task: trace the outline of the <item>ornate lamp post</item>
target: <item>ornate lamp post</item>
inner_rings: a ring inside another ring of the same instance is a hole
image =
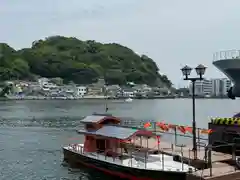
[[[192,112],[193,116],[192,125],[193,131],[192,129],[193,137],[193,149],[192,149],[194,153],[194,159],[197,159],[197,148],[196,133],[196,129],[195,112],[195,83],[198,79],[200,81],[204,79],[203,76],[206,70],[206,67],[201,64],[195,68],[196,72],[199,77],[189,77],[190,73],[191,75],[192,68],[186,65],[186,66],[181,69],[182,73],[184,77],[184,80],[188,80],[192,82],[192,101],[193,107]]]

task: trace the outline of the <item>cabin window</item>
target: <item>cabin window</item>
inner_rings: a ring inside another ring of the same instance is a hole
[[[104,121],[100,124],[104,124],[102,125],[107,124],[114,124],[115,121],[112,119],[108,119]]]
[[[95,129],[94,125],[92,124],[86,124],[86,129]]]

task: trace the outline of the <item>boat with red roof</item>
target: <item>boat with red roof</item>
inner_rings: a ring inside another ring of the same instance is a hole
[[[181,162],[174,161],[173,157],[162,153],[158,150],[152,150],[148,148],[139,147],[134,145],[134,141],[143,141],[144,138],[147,142],[150,137],[158,139],[158,148],[160,145],[159,137],[151,131],[144,129],[132,128],[120,126],[121,119],[110,115],[97,115],[88,116],[81,120],[85,128],[76,132],[85,135],[85,140],[83,144],[71,144],[63,148],[64,160],[70,164],[77,164],[86,166],[86,167],[95,169],[109,175],[126,179],[139,180],[186,180],[188,172],[194,168]]]

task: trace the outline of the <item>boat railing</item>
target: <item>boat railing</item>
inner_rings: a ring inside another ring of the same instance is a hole
[[[165,160],[165,154],[163,149],[159,149],[158,151],[159,159],[157,156],[151,157],[153,156],[147,156],[149,155],[147,151],[141,156],[135,155],[131,150],[128,154],[122,152],[119,157],[113,156],[107,156],[107,153],[92,152],[88,152],[84,151],[84,149],[83,145],[77,144],[69,144],[70,149],[75,152],[93,158],[99,159],[103,161],[111,161],[119,165],[137,168],[148,169],[156,170],[171,171],[172,168],[177,168],[172,166],[166,165]],[[156,162],[160,162],[160,164],[156,164],[160,167],[159,169],[148,166],[148,163],[153,163]],[[180,171],[186,171],[186,169],[184,169],[184,164],[183,160],[180,161],[181,165],[181,168],[175,170]],[[181,149],[180,156],[180,158],[183,159],[183,149]],[[126,157],[128,158],[128,160],[123,158]],[[188,168],[189,172],[193,170],[189,169]],[[187,165],[190,165],[190,161],[189,164]]]
[[[176,144],[181,143],[191,143],[193,136],[191,133],[179,133],[179,129],[178,131],[177,128],[172,129],[168,131],[164,131],[159,127],[157,126],[157,122],[155,121],[151,121],[143,120],[139,121],[135,119],[129,119],[125,118],[121,123],[121,126],[129,128],[129,127],[134,128],[136,128],[140,130],[145,130],[152,131],[155,135],[164,137],[164,139],[172,142],[172,149]],[[200,133],[206,129],[202,128],[196,128],[197,144],[199,150],[203,144],[207,144],[208,142],[208,134]],[[144,128],[144,125],[146,122],[150,122],[152,127]]]
[[[227,51],[223,51],[215,52],[213,55],[213,62],[216,61],[220,60],[235,59],[240,59],[240,50],[225,50]]]

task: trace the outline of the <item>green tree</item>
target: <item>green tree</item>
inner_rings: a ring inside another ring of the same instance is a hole
[[[24,77],[28,77],[29,75],[29,71],[30,69],[28,63],[22,59],[18,58],[19,59],[15,59],[12,63],[12,67],[11,67],[13,72],[15,73],[16,77],[18,77],[18,79],[23,79]]]
[[[158,85],[161,83],[168,87],[171,87],[171,81],[165,76],[161,76],[159,73],[159,69],[155,62],[149,57],[145,55],[140,56],[132,51],[131,49],[116,43],[103,44],[92,40],[82,41],[74,37],[52,36],[44,39],[34,41],[31,48],[27,48],[16,51],[5,43],[0,44],[0,80],[19,79],[34,79],[37,77],[41,77],[54,78],[59,77],[65,82],[73,81],[80,84],[89,84],[97,81],[97,79],[104,76],[108,84],[124,84],[128,81],[140,84]]]

